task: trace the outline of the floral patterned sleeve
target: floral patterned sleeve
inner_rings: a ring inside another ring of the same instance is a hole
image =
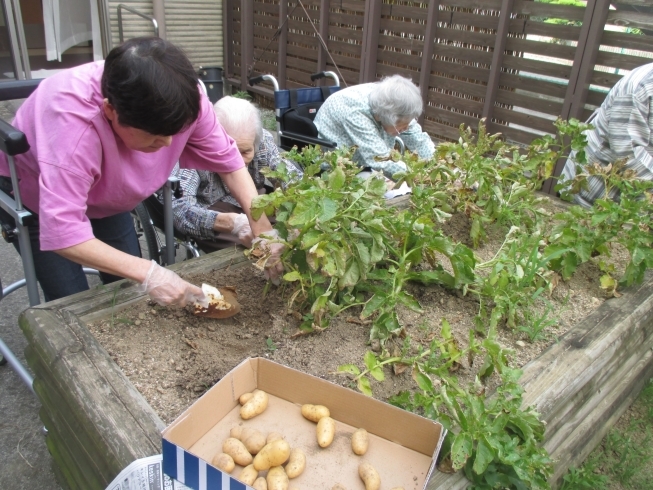
[[[218,213],[208,209],[209,203],[201,203],[198,199],[198,191],[202,183],[202,175],[208,176],[210,172],[185,169],[181,169],[177,165],[171,174],[180,179],[180,186],[183,192],[182,197],[173,200],[173,219],[174,227],[179,231],[188,235],[203,239],[210,239],[216,236],[213,227]]]
[[[303,171],[300,165],[286,158],[282,158],[278,148],[271,133],[264,129],[262,141],[256,156],[259,169],[266,166],[275,171],[281,161],[283,160],[289,173],[294,175],[294,180],[300,180],[303,176]]]

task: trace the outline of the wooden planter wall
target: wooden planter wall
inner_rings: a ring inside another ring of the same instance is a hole
[[[56,463],[61,482],[66,488],[87,490],[103,489],[121,470],[135,459],[160,453],[162,421],[85,327],[83,322],[110,317],[117,310],[143,298],[128,281],[121,281],[116,292],[109,288],[100,288],[26,310],[20,317],[20,325],[28,339],[27,360],[35,375],[35,390],[42,404],[41,417],[48,431],[47,443]],[[628,291],[620,298],[609,300],[526,367],[521,381],[526,390],[525,405],[535,405],[547,423],[545,446],[556,462],[552,483],[557,486],[568,467],[579,465],[633,400],[653,373],[653,278],[649,275],[644,284]],[[188,274],[247,263],[240,250],[226,250],[172,266],[175,271]],[[435,472],[428,485],[429,490],[464,489],[468,482],[459,474],[449,475]]]

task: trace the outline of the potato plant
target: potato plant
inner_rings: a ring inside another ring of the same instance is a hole
[[[303,317],[302,330],[308,333],[327,328],[332,317],[355,306],[362,320],[371,320],[370,338],[381,341],[381,354],[366,353],[362,366],[342,365],[339,371],[353,377],[362,393],[372,395],[371,378],[382,381],[388,367],[409,369],[417,385],[414,391],[397,395],[392,402],[441,422],[450,430],[440,467],[463,471],[476,488],[547,488],[552,463],[540,444],[545,428],[532,408],[521,408],[522,390],[518,382],[521,371],[510,365],[511,353],[496,341],[497,328],[505,327],[524,332],[534,341],[555,319],[549,316],[550,308],[538,314],[534,306],[545,301],[559,275],[568,279],[580,263],[598,255],[605,274],[601,281],[608,294],[616,295],[618,286],[641,282],[645,270],[653,266],[650,226],[651,207],[650,184],[641,182],[617,165],[589,170],[604,176],[608,192],[620,191],[620,204],[607,197],[597,200],[592,211],[575,206],[551,216],[535,192],[549,176],[557,160],[572,148],[583,163],[584,131],[589,126],[575,121],[556,121],[557,135],[540,138],[524,149],[507,144],[497,135],[487,135],[482,124],[476,135],[462,127],[459,142],[439,144],[430,162],[409,154],[390,156],[407,162],[408,171],[394,176],[412,187],[410,210],[388,207],[383,197],[387,185],[380,175],[362,180],[347,148],[325,153],[313,147],[286,155],[304,166],[305,176],[295,183],[282,165],[268,175],[288,184],[255,200],[252,211],[255,219],[263,213],[276,216],[276,227],[288,247],[282,258],[286,270],[282,287],[286,288],[289,308]],[[385,341],[404,332],[396,308],[403,307],[420,313],[421,305],[405,288],[410,282],[439,285],[477,298],[478,313],[466,347],[458,345],[445,318],[438,337],[416,350],[406,337],[401,350],[389,353]],[[465,213],[471,220],[470,240],[474,248],[483,242],[490,227],[506,230],[504,242],[493,258],[482,262],[473,249],[446,236],[440,228],[454,213]],[[620,284],[608,257],[614,242],[623,245],[632,255]],[[475,384],[461,387],[455,373],[462,359],[467,358],[477,371]],[[502,382],[493,393],[486,393],[486,379],[496,375]],[[267,259],[253,252],[260,265]],[[582,186],[582,174],[572,185]]]

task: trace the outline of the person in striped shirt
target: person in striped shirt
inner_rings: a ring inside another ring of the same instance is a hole
[[[653,62],[637,68],[625,76],[610,90],[601,106],[589,121],[595,128],[586,132],[587,141],[586,154],[588,166],[597,163],[605,166],[623,159],[627,160],[625,168],[633,170],[639,179],[653,180]],[[587,179],[588,186],[573,196],[576,203],[590,207],[596,199],[605,197],[605,188],[602,177],[590,175]],[[579,171],[583,171],[583,166],[575,162],[575,154],[572,153],[566,163],[561,176],[562,182],[569,181],[575,177]],[[614,191],[608,197],[614,199],[619,198]]]

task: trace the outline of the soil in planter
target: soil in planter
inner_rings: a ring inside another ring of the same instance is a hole
[[[272,288],[264,295],[265,279],[252,265],[246,263],[185,278],[196,284],[206,283],[218,286],[234,286],[243,310],[235,317],[220,320],[194,317],[188,309],[161,307],[145,300],[115,313],[111,318],[89,324],[90,330],[166,424],[171,422],[196,399],[245,358],[259,356],[356,390],[353,380],[336,372],[340,364],[355,364],[363,368],[363,356],[368,349],[379,350],[378,344],[369,343],[370,324],[358,320],[359,310],[350,309],[334,320],[329,328],[320,333],[298,336],[300,319],[296,313],[288,312],[283,288]],[[559,323],[547,330],[546,339],[530,343],[523,334],[502,328],[498,339],[505,346],[514,349],[513,365],[522,366],[539,355],[549,344],[602,303],[602,292],[599,287],[600,270],[593,262],[582,264],[569,282],[560,281],[549,299],[553,304]],[[399,311],[399,317],[415,348],[419,344],[426,347],[440,331],[442,318],[449,320],[459,345],[465,345],[479,306],[475,300],[436,286],[412,285],[409,291],[418,299],[425,311],[420,314],[405,310]],[[384,382],[371,381],[375,398],[385,400],[400,392],[417,388],[409,370],[397,373],[387,368]],[[472,380],[474,372],[465,360],[458,371],[462,383]],[[481,256],[492,257],[491,244],[476,252]],[[390,352],[400,347],[403,338],[388,343]]]

